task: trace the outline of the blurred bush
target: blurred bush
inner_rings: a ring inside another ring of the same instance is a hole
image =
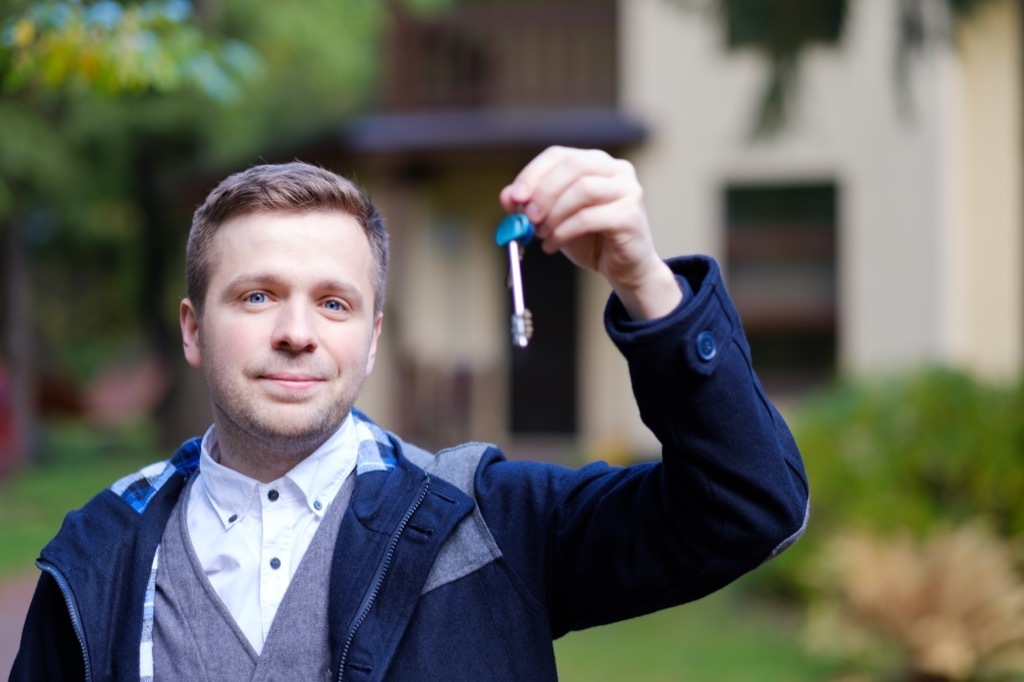
[[[815,563],[813,575],[820,587],[820,597],[813,601],[807,632],[810,643],[821,652],[848,656],[863,667],[893,671],[910,680],[953,681],[980,680],[1020,680],[1024,674],[1024,582],[1016,568],[1011,546],[978,523],[951,530],[934,530],[922,541],[905,532],[886,537],[860,532],[839,534],[830,539]]]
[[[765,572],[762,584],[800,596],[811,607],[810,632],[817,644],[830,639],[862,661],[885,661],[883,679],[962,680],[1023,679],[1001,677],[995,662],[1024,643],[1024,585],[1019,564],[1010,550],[1024,535],[1024,383],[992,384],[951,369],[929,367],[897,377],[852,380],[807,400],[790,419],[808,469],[813,513],[806,537]]]
[[[899,378],[853,381],[807,401],[794,421],[794,432],[806,461],[812,492],[813,527],[820,531],[850,525],[881,531],[901,529],[923,532],[937,525],[983,517],[999,535],[1012,536],[1024,532],[1024,384],[997,385],[981,382],[960,371],[929,367]]]
[[[777,560],[760,570],[757,583],[767,590],[802,595],[804,566],[836,532],[855,530],[884,534],[907,530],[920,538],[935,528],[981,521],[1004,539],[1024,535],[1024,383],[993,384],[980,381],[961,371],[929,366],[900,376],[870,379],[852,379],[804,400],[788,417],[806,464],[811,492],[811,517],[806,536]]]

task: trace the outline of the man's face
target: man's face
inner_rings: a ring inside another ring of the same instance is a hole
[[[348,414],[373,366],[381,320],[374,312],[374,259],[365,233],[354,217],[338,212],[282,213],[276,212],[240,216],[222,225],[212,243],[209,286],[201,320],[188,298],[181,304],[181,322],[186,360],[204,373],[212,397],[217,430],[227,436],[236,434],[293,452],[297,446],[311,451],[326,439]]]

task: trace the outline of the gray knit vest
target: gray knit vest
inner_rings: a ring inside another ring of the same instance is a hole
[[[258,656],[205,575],[189,539],[186,516],[190,486],[180,498],[162,536],[157,576],[153,638],[154,673],[157,680],[329,680],[327,604],[331,564],[338,531],[354,487],[354,475],[350,475],[329,507],[288,587],[273,621],[262,651]]]

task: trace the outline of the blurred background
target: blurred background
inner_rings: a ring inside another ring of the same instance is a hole
[[[183,250],[192,211],[220,178],[256,163],[298,158],[330,167],[370,189],[392,233],[393,258],[379,359],[358,406],[387,428],[431,448],[468,439],[497,441],[513,456],[578,464],[593,458],[622,464],[658,456],[657,444],[639,421],[624,364],[603,332],[604,280],[529,248],[523,262],[526,299],[537,328],[529,349],[513,350],[509,340],[505,253],[492,243],[501,212],[496,193],[539,151],[551,144],[602,148],[635,164],[661,255],[709,253],[718,259],[745,324],[759,377],[792,423],[813,483],[813,520],[806,539],[780,560],[700,604],[566,638],[558,644],[560,674],[569,680],[1024,680],[1024,584],[1019,541],[1024,530],[1024,239],[1024,8],[1018,0],[305,0],[302,4],[246,0],[5,0],[0,8],[0,297],[0,580],[16,602],[35,578],[31,562],[67,510],[141,463],[166,458],[184,438],[202,433],[212,419],[201,380],[182,360],[176,310],[184,293]],[[14,647],[21,618],[0,647]]]

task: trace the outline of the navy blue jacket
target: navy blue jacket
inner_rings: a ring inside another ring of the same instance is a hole
[[[806,524],[809,494],[798,450],[782,418],[765,396],[751,366],[749,348],[714,261],[697,257],[669,261],[688,294],[676,311],[657,321],[632,322],[614,296],[606,309],[606,329],[627,360],[641,418],[663,445],[662,461],[618,468],[596,462],[578,469],[507,460],[495,446],[472,444],[430,455],[383,432],[380,456],[389,464],[360,473],[336,543],[328,609],[333,674],[343,680],[541,680],[557,678],[552,640],[570,631],[629,618],[701,598],[772,557],[796,539]],[[144,605],[154,554],[171,511],[198,463],[199,440],[187,442],[167,466],[148,469],[141,486],[105,491],[69,517],[38,560],[43,571],[28,616],[11,679],[138,679],[144,624],[153,612]]]

